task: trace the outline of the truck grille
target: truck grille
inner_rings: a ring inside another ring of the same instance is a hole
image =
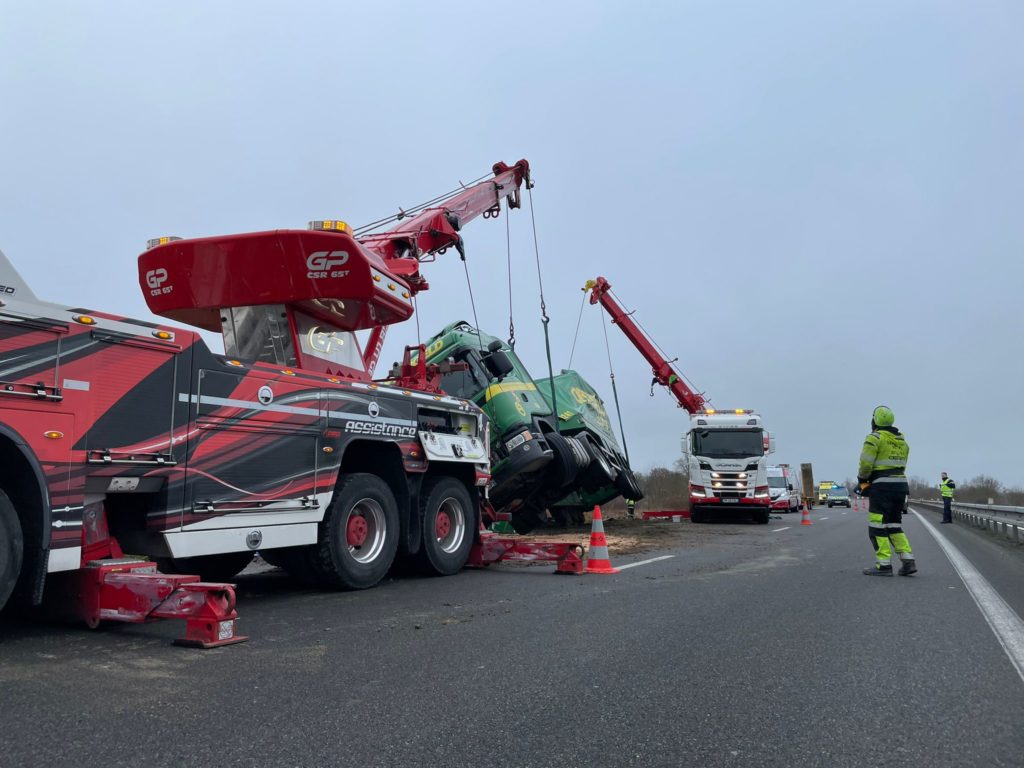
[[[749,473],[743,472],[729,472],[717,471],[712,474],[709,488],[717,498],[741,498],[746,497],[749,484],[752,479]]]

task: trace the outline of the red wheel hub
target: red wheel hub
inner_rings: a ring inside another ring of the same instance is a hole
[[[437,514],[435,526],[436,535],[439,540],[445,539],[450,533],[452,526],[451,520],[447,512],[441,511]]]
[[[349,546],[358,547],[362,546],[366,540],[368,533],[368,526],[365,518],[359,515],[353,515],[348,519],[347,530],[347,542]]]

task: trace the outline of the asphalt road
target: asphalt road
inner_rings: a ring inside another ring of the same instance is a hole
[[[1024,749],[1024,683],[949,561],[916,516],[905,524],[921,569],[914,578],[868,578],[859,571],[872,561],[863,513],[816,509],[807,528],[792,514],[767,526],[725,524],[701,546],[636,555],[618,564],[675,555],[609,576],[557,577],[541,567],[468,571],[447,579],[398,578],[368,592],[341,594],[302,591],[278,573],[242,577],[239,604],[249,643],[206,652],[171,647],[176,625],[113,626],[97,631],[8,621],[0,630],[0,759],[3,765],[215,765],[462,766],[1020,766]],[[1022,615],[1024,551],[955,525],[939,527]]]

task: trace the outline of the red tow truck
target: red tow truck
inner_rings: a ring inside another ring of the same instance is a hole
[[[766,456],[774,451],[774,438],[764,429],[760,415],[749,409],[720,410],[707,407],[704,395],[693,390],[653,341],[611,293],[611,284],[602,276],[585,283],[584,291],[590,291],[590,304],[600,304],[652,367],[652,388],[656,383],[669,390],[679,406],[690,414],[690,427],[684,439],[689,485],[691,522],[706,522],[708,513],[751,516],[758,524],[768,524],[771,506]]]
[[[450,246],[462,251],[461,226],[479,214],[496,215],[503,200],[515,208],[530,166],[496,164],[493,178],[467,188],[385,232],[359,237],[341,220],[312,221],[309,230],[281,230],[194,239],[159,238],[138,259],[139,283],[154,314],[223,335],[225,354],[214,354],[195,331],[39,301],[5,258],[0,260],[0,608],[13,596],[29,606],[42,602],[45,586],[69,612],[94,626],[102,620],[143,621],[164,616],[187,619],[186,641],[206,646],[237,642],[234,588],[226,582],[250,563],[256,551],[301,579],[330,588],[360,589],[375,586],[398,557],[411,558],[427,573],[452,574],[469,562],[484,564],[499,556],[541,557],[545,552],[480,538],[478,533],[489,475],[487,420],[473,403],[444,395],[436,387],[445,365],[427,366],[421,349],[407,348],[401,375],[381,382],[371,379],[386,328],[413,315],[413,295],[427,288],[418,264]],[[496,354],[486,362],[498,377],[509,363]],[[365,349],[355,335],[370,330]]]

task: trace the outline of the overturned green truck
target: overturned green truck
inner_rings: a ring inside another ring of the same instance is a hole
[[[616,438],[603,403],[593,388],[576,371],[566,370],[552,379],[534,380],[514,351],[504,342],[461,321],[449,325],[429,340],[426,350],[427,363],[458,362],[467,364],[468,368],[443,375],[441,387],[447,394],[476,402],[489,416],[493,484],[490,489],[490,500],[498,511],[510,513],[513,529],[523,534],[547,522],[547,510],[558,524],[581,524],[586,510],[620,496],[636,501],[643,496]]]

